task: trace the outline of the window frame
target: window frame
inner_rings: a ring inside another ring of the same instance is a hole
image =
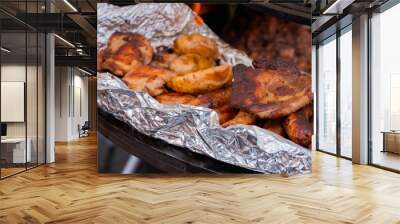
[[[0,7],[0,11],[9,15],[14,19],[22,24],[25,29],[13,32],[0,29],[0,45],[1,47],[2,34],[11,33],[20,33],[25,35],[25,48],[22,50],[26,53],[24,57],[25,63],[25,68],[24,107],[24,125],[25,133],[23,138],[25,139],[25,165],[21,170],[5,176],[2,172],[2,168],[0,165],[0,180],[2,180],[27,171],[45,164],[47,164],[47,109],[47,68],[47,32],[44,32],[35,28],[13,16],[12,14]],[[37,143],[36,148],[36,161],[28,166],[27,158],[28,136],[28,116],[27,103],[28,63],[28,34],[36,35],[36,60],[33,62],[36,67],[35,71],[36,79],[36,92],[34,93],[36,98],[36,122],[34,122],[36,126],[36,136],[32,137],[36,139]],[[44,113],[43,117],[41,117],[43,126],[43,142],[42,149],[43,155],[41,155],[43,161],[39,163],[39,145],[38,141],[39,135],[39,93],[39,83],[38,78],[39,72],[38,67],[40,66],[39,61],[39,51],[44,55],[41,55],[43,61],[41,73],[44,91],[42,93],[43,98],[42,101],[43,105],[41,105]],[[2,55],[0,52],[0,82],[2,81],[1,70],[3,64]],[[36,4],[36,13],[39,13],[39,1],[31,1]],[[27,16],[27,5],[28,1],[20,1],[25,4],[25,16]],[[39,40],[44,48],[39,50]],[[0,145],[0,159],[2,150]],[[45,3],[48,1],[40,1]],[[40,35],[42,38],[38,39]],[[46,6],[46,12],[48,10]],[[1,104],[0,109],[1,111]]]
[[[373,162],[373,143],[372,120],[372,115],[373,117],[372,108],[372,95],[373,91],[372,84],[372,73],[373,69],[372,64],[373,44],[372,25],[372,20],[375,14],[379,14],[383,13],[388,10],[397,5],[400,4],[400,0],[389,0],[375,9],[367,11],[368,17],[368,28],[367,32],[368,46],[367,62],[368,66],[367,70],[368,88],[367,93],[368,91],[368,109],[367,113],[368,119],[368,150],[367,155],[368,165],[379,168],[385,170],[397,173],[400,173],[400,170],[381,165]]]
[[[337,29],[335,33],[322,40],[318,41],[315,45],[316,49],[315,54],[316,70],[315,68],[316,76],[315,74],[316,80],[316,97],[315,101],[316,105],[315,117],[316,127],[315,138],[316,144],[316,151],[322,152],[327,154],[346,159],[347,160],[352,160],[352,158],[342,155],[341,150],[341,129],[340,106],[341,101],[340,92],[341,71],[340,62],[341,58],[340,57],[340,37],[348,32],[352,32],[352,22],[340,29]],[[328,151],[320,148],[319,137],[319,133],[320,129],[319,124],[319,89],[320,84],[319,63],[319,52],[318,50],[321,44],[330,41],[336,41],[336,62],[335,60],[336,66],[336,140],[336,152],[334,153]]]

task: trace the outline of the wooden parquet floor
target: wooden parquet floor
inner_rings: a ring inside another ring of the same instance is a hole
[[[56,163],[40,167],[7,179],[0,181],[0,223],[158,223],[178,224],[183,223],[347,223],[370,223],[375,224],[400,223],[400,175],[368,166],[353,165],[350,161],[336,158],[316,151],[313,155],[314,162],[312,174],[302,175],[287,178],[278,176],[256,175],[213,176],[160,177],[150,176],[146,177],[97,174],[96,169],[96,139],[91,137],[67,144],[57,144]]]

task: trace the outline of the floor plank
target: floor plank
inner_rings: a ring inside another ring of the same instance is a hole
[[[260,175],[199,176],[172,177],[144,177],[128,175],[98,174],[96,170],[96,137],[90,137],[68,143],[58,143],[56,147],[56,163],[40,167],[0,181],[0,223],[400,223],[400,175],[368,166],[355,165],[348,161],[318,152],[313,152],[313,172],[310,174],[287,177]]]

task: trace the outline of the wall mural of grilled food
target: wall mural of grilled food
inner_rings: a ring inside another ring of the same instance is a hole
[[[190,150],[196,153],[205,155],[204,160],[214,160],[258,172],[290,175],[309,172],[311,167],[310,149],[313,132],[313,96],[311,88],[311,50],[310,33],[305,26],[281,21],[276,17],[269,17],[264,20],[260,17],[253,21],[260,22],[263,26],[250,26],[248,31],[234,39],[235,30],[225,31],[224,36],[229,44],[216,35],[193,9],[184,4],[171,3],[161,4],[142,3],[136,5],[121,7],[105,4],[98,4],[98,49],[97,64],[99,85],[98,102],[99,109],[132,126],[141,133]]]

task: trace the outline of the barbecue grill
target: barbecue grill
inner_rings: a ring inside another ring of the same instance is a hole
[[[103,147],[99,154],[107,150],[106,156],[99,157],[98,165],[100,172],[126,172],[130,173],[143,172],[150,172],[179,173],[177,174],[188,173],[256,173],[256,172],[228,164],[203,155],[200,155],[168,144],[162,141],[153,139],[138,132],[125,123],[118,120],[108,113],[100,109],[98,113],[98,134],[99,147]],[[284,21],[296,23],[310,26],[311,22],[311,5],[302,2],[297,4],[290,4],[282,2],[276,3],[258,3],[238,5],[204,4],[189,4],[192,9],[198,13],[209,27],[223,39],[228,38],[227,35],[232,29],[232,21],[240,14],[259,16],[267,15],[276,17]],[[127,172],[127,167],[131,160],[125,155],[130,155],[135,158],[135,164]],[[106,149],[101,145],[105,142],[109,142],[113,143]],[[115,166],[121,167],[119,171],[113,170]],[[120,5],[125,3],[121,2],[114,2]],[[123,167],[119,164],[125,164]]]

